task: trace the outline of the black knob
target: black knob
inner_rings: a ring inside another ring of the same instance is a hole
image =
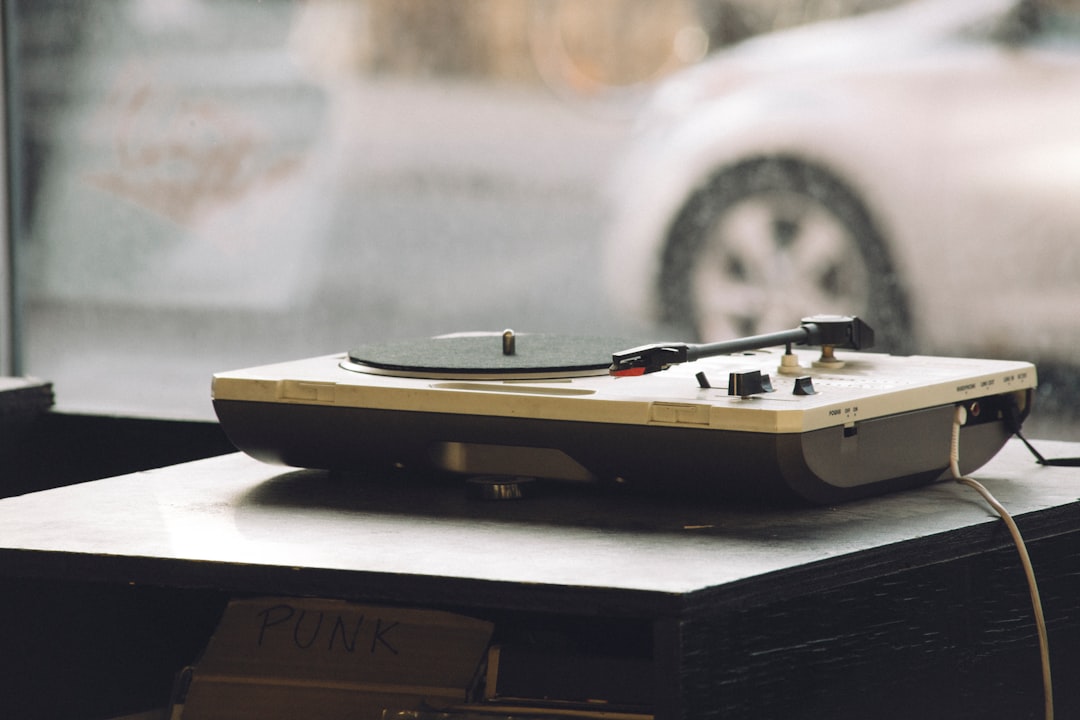
[[[794,382],[793,394],[803,396],[816,394],[816,390],[813,385],[812,378],[809,376],[799,376]]]
[[[728,395],[736,395],[744,398],[755,394],[772,392],[773,388],[769,376],[757,370],[751,371],[729,373]]]

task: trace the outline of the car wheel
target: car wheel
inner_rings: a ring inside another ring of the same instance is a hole
[[[882,238],[863,203],[842,182],[824,170],[792,158],[765,158],[745,162],[717,173],[689,199],[673,223],[663,255],[659,295],[664,323],[709,342],[790,328],[804,316],[826,313],[860,315],[876,330],[877,348],[897,353],[910,351],[911,327],[907,302]]]

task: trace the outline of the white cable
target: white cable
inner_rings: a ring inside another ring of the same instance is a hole
[[[978,492],[1003,520],[1017,548],[1028,583],[1040,647],[1043,680],[1045,715],[1045,720],[1053,720],[1054,715],[1052,685],[1048,638],[1041,600],[1033,567],[1023,538],[1014,520],[1001,503],[981,483],[962,475],[959,469],[959,448],[960,428],[966,421],[966,411],[963,406],[957,406],[953,424],[950,454],[950,467],[954,480],[971,488]]]

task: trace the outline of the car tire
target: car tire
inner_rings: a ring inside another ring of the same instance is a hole
[[[663,252],[658,292],[662,322],[701,341],[714,341],[791,328],[804,316],[827,313],[860,315],[876,330],[876,349],[897,353],[910,352],[913,344],[908,303],[881,234],[866,207],[849,187],[829,172],[793,157],[772,157],[749,160],[717,172],[689,198],[673,222]]]

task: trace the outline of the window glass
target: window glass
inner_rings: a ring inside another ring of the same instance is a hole
[[[538,68],[529,37],[555,50],[559,19],[533,3],[165,0],[91,3],[29,0],[15,4],[24,188],[19,245],[26,370],[55,380],[59,405],[79,410],[209,415],[209,377],[213,371],[335,351],[377,338],[512,327],[520,331],[615,333],[626,319],[611,311],[598,280],[604,217],[601,190],[630,123],[624,109],[602,107],[561,77],[553,92],[540,72],[559,73],[564,57]],[[663,38],[646,35],[628,42],[647,48],[649,57],[627,52],[639,66],[611,68],[632,78],[678,62],[654,47]],[[623,50],[609,13],[569,10],[602,35],[594,57]],[[635,3],[637,33],[656,16],[677,30],[686,8],[670,3]]]
[[[858,313],[872,323],[888,351],[1023,358],[1040,362],[1040,403],[1055,416],[1045,433],[1067,434],[1075,390],[1071,348],[1079,345],[1076,232],[1080,224],[1080,30],[1076,3],[1029,0],[796,2],[785,0],[261,0],[10,0],[4,21],[10,68],[8,111],[15,182],[12,191],[20,370],[54,381],[60,408],[82,411],[210,419],[209,378],[216,371],[343,351],[364,342],[480,329],[711,340],[794,327],[802,316],[822,312]]]

